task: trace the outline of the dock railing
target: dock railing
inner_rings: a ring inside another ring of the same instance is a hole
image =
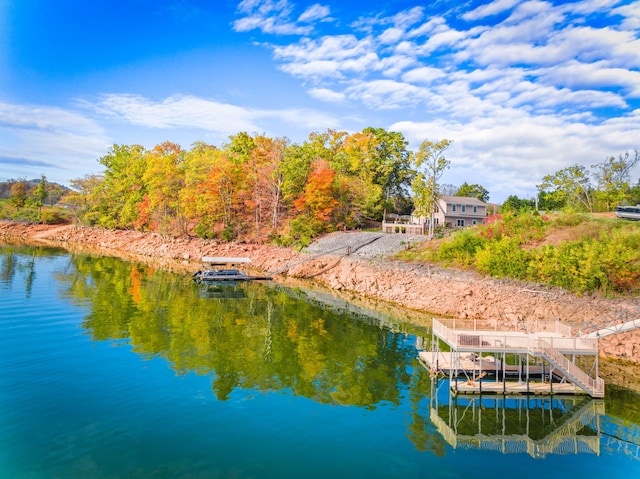
[[[535,344],[534,349],[531,350],[531,353],[536,354],[542,353],[547,359],[553,362],[556,366],[569,375],[572,380],[577,383],[593,397],[603,397],[605,390],[604,380],[601,377],[593,378],[557,350],[553,348],[551,344],[540,338]]]
[[[451,330],[480,331],[503,331],[530,333],[535,333],[546,332],[559,334],[568,337],[572,337],[572,329],[570,326],[563,324],[559,321],[552,322],[548,321],[532,321],[528,322],[516,321],[511,321],[501,322],[494,320],[485,320],[445,319],[439,319],[434,321]]]

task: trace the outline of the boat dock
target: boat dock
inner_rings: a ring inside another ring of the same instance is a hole
[[[419,358],[434,376],[449,377],[450,387],[453,392],[464,394],[585,394],[595,397],[604,397],[604,381],[598,377],[598,339],[572,335],[571,328],[560,323],[517,323],[498,331],[496,322],[459,320],[433,320],[431,351],[420,351]]]
[[[257,280],[271,280],[271,276],[256,276],[248,275],[244,272],[234,268],[230,268],[230,266],[241,263],[251,263],[250,258],[244,257],[217,257],[205,256],[201,258],[203,269],[196,272],[192,275],[195,281],[204,284],[213,284]]]

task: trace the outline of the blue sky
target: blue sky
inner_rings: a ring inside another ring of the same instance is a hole
[[[577,163],[589,166],[640,147],[640,2],[607,0],[557,1],[480,0],[390,1],[208,0],[0,0],[0,180],[39,177],[62,183],[102,170],[97,160],[114,144],[141,144],[149,148],[168,140],[188,149],[197,140],[220,146],[238,132],[258,133],[302,143],[310,133],[333,129],[355,132],[370,126],[401,132],[415,150],[423,140],[455,140],[446,155],[452,165],[440,181],[447,184],[478,183],[490,191],[491,201],[500,202],[512,194],[531,199],[543,176]]]

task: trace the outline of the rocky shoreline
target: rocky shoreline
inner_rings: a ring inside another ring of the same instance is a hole
[[[245,256],[250,258],[256,271],[275,275],[273,280],[285,283],[292,278],[309,279],[339,293],[380,300],[407,310],[427,312],[438,316],[462,318],[495,319],[505,322],[550,321],[560,320],[572,326],[622,310],[637,310],[640,303],[635,299],[608,299],[595,296],[576,296],[560,289],[484,277],[471,273],[439,268],[434,265],[414,264],[392,260],[389,256],[399,249],[408,247],[421,239],[390,235],[366,233],[334,233],[320,240],[303,252],[270,245],[224,243],[196,238],[171,238],[152,233],[109,230],[68,225],[59,226],[31,225],[2,222],[0,226],[0,239],[61,246],[71,251],[99,253],[152,263],[173,271],[192,272],[200,265],[199,260],[202,256]],[[600,342],[601,369],[600,376],[607,380],[640,390],[640,330],[604,337]]]

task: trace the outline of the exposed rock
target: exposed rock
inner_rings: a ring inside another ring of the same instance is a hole
[[[484,277],[473,273],[444,269],[431,265],[405,263],[389,259],[390,255],[418,239],[404,235],[383,235],[379,233],[335,233],[322,239],[303,252],[275,246],[223,243],[195,238],[165,238],[158,234],[129,231],[116,231],[67,225],[63,226],[29,225],[0,222],[0,237],[51,243],[71,250],[92,251],[150,262],[175,271],[190,272],[199,266],[201,256],[246,256],[252,258],[251,266],[262,273],[273,274],[284,271],[289,277],[310,278],[336,291],[354,293],[362,297],[379,299],[412,310],[429,312],[439,316],[478,319],[493,319],[508,323],[535,321],[561,321],[572,326],[624,309],[634,309],[639,306],[636,299],[608,299],[595,296],[580,297],[560,289]],[[600,340],[600,356],[609,360],[619,360],[640,366],[640,330],[605,337]]]

